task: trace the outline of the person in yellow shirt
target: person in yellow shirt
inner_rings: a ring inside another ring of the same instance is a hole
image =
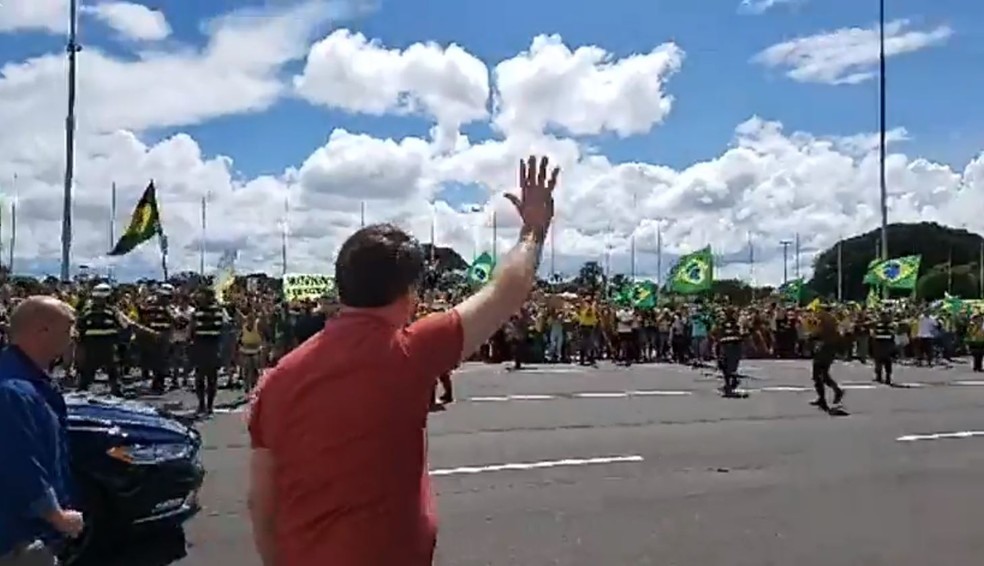
[[[263,348],[263,338],[258,315],[249,314],[245,319],[241,329],[239,341],[240,369],[240,376],[247,394],[253,390],[257,383],[261,365],[260,361]]]
[[[581,365],[596,365],[597,356],[598,340],[599,313],[597,304],[593,298],[586,298],[582,302],[577,315],[579,330],[579,361]]]

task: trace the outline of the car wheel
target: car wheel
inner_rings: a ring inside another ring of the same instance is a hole
[[[59,554],[60,566],[81,566],[94,554],[102,536],[102,530],[107,514],[106,500],[97,487],[84,483],[79,483],[79,509],[83,514],[85,526],[80,536],[64,543]]]

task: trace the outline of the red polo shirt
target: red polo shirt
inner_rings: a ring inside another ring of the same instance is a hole
[[[402,329],[372,314],[347,312],[328,322],[323,330],[282,359],[261,381],[249,414],[249,430],[253,447],[270,449],[275,461],[276,541],[280,566],[423,566],[432,564],[436,537],[436,521],[427,465],[426,422],[436,377],[455,368],[461,357],[463,335],[459,317],[453,310],[428,316]]]

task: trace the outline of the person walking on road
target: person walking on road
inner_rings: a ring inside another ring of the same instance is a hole
[[[832,377],[830,371],[842,342],[842,338],[839,332],[837,322],[831,313],[828,306],[824,305],[816,316],[816,322],[813,333],[815,344],[812,363],[812,377],[817,397],[811,404],[828,413],[832,412],[832,408],[826,400],[826,388],[829,387],[834,392],[833,405],[839,412],[844,395],[844,391]]]
[[[37,296],[26,299],[15,308],[10,318],[10,346],[0,353],[0,428],[4,436],[0,448],[0,566],[50,566],[58,564],[52,545],[65,537],[75,538],[83,531],[83,514],[71,509],[71,477],[67,433],[67,411],[65,402],[46,370],[71,346],[76,314],[70,306],[54,298]]]
[[[548,160],[531,157],[519,165],[521,196],[507,195],[523,221],[518,243],[500,260],[490,282],[458,305],[407,324],[417,308],[419,285],[424,274],[425,254],[417,241],[394,225],[370,225],[355,232],[341,247],[335,265],[336,290],[342,309],[322,330],[285,357],[260,379],[247,417],[251,446],[248,498],[255,545],[265,566],[429,566],[433,561],[437,529],[427,463],[427,419],[436,380],[472,354],[521,308],[533,288],[545,238],[553,215],[553,194],[560,168],[548,169]]]

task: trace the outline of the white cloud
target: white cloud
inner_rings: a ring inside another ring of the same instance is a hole
[[[673,97],[664,92],[665,81],[681,67],[683,51],[673,43],[662,44],[650,52],[617,59],[603,49],[593,46],[585,46],[571,51],[557,35],[541,36],[534,39],[528,51],[498,64],[495,69],[497,115],[494,123],[506,134],[539,133],[549,127],[559,128],[574,135],[589,135],[609,131],[625,136],[644,133],[663,121],[672,108]]]
[[[718,272],[747,278],[747,232],[755,241],[755,278],[760,282],[777,282],[783,269],[778,241],[801,234],[804,271],[813,253],[846,235],[868,230],[878,223],[878,166],[876,137],[866,132],[843,136],[785,131],[779,123],[755,116],[736,127],[732,144],[716,157],[677,170],[657,163],[615,163],[579,137],[606,131],[625,136],[650,130],[672,111],[670,75],[681,66],[682,52],[674,45],[658,46],[646,53],[617,57],[596,46],[565,46],[557,36],[534,39],[531,49],[505,61],[480,61],[463,49],[422,43],[397,51],[343,30],[312,44],[310,35],[329,14],[319,3],[289,9],[220,18],[207,27],[206,47],[170,46],[122,59],[94,48],[83,51],[75,207],[74,263],[106,267],[110,185],[118,184],[120,225],[149,179],[156,179],[170,244],[171,270],[198,269],[199,199],[208,192],[210,265],[224,248],[239,247],[241,268],[279,272],[284,200],[290,200],[289,264],[292,271],[329,271],[336,249],[358,224],[363,201],[368,222],[395,221],[426,241],[433,224],[438,244],[454,246],[465,258],[490,247],[492,210],[497,220],[498,250],[506,250],[516,233],[516,214],[499,194],[515,185],[517,160],[531,153],[547,154],[564,169],[559,193],[554,256],[558,270],[571,274],[586,259],[602,260],[608,250],[613,271],[627,271],[630,236],[636,236],[638,274],[655,273],[657,226],[662,235],[665,271],[675,255],[711,244],[720,256],[735,261]],[[58,266],[62,162],[61,108],[64,94],[64,55],[57,53],[4,65],[0,77],[0,187],[18,174],[19,212],[18,261],[21,266]],[[391,139],[337,129],[305,158],[274,175],[243,179],[231,158],[205,155],[197,141],[184,133],[150,144],[142,133],[151,128],[203,123],[212,118],[262,110],[296,91],[320,105],[362,113],[416,113],[435,121],[437,135]],[[984,202],[984,155],[958,169],[898,152],[908,135],[902,128],[890,131],[891,152],[887,165],[892,220],[935,220],[982,230],[984,223],[975,213]],[[445,184],[484,187],[476,212],[431,202]],[[118,262],[118,269],[157,273],[157,246],[148,245]],[[471,139],[457,131],[461,123],[483,120],[503,134],[501,138]],[[307,65],[292,89],[284,66],[307,56]],[[318,81],[334,77],[342,86],[332,91]],[[352,55],[341,60],[325,60],[328,52]],[[490,114],[486,101],[491,90],[497,100]]]
[[[762,14],[778,6],[794,4],[805,1],[806,0],[742,0],[738,10],[747,13],[758,14]]]
[[[37,30],[58,33],[67,31],[68,27],[69,0],[3,0],[0,4],[0,33],[27,30]]]
[[[879,60],[879,30],[877,24],[867,28],[847,28],[794,39],[771,46],[755,56],[754,61],[770,67],[785,68],[787,76],[799,82],[834,84],[857,84],[873,78],[877,72],[875,68]],[[912,52],[944,43],[952,34],[951,28],[943,25],[927,30],[910,30],[908,20],[896,20],[885,24],[885,46],[886,58]]]
[[[103,2],[92,6],[83,6],[84,12],[90,14],[119,33],[123,37],[130,40],[147,41],[163,40],[170,35],[171,29],[163,12],[149,8],[143,5],[130,2]]]
[[[435,118],[442,139],[452,143],[461,125],[486,117],[489,92],[488,68],[482,62],[456,45],[443,47],[430,43],[416,43],[403,50],[388,49],[377,42],[371,42],[361,34],[342,29],[336,31],[312,47],[303,73],[294,80],[298,94],[310,102],[348,111],[377,115],[397,113],[419,113]]]
[[[17,31],[36,30],[59,33],[68,30],[68,0],[4,0],[0,5],[0,33]]]

